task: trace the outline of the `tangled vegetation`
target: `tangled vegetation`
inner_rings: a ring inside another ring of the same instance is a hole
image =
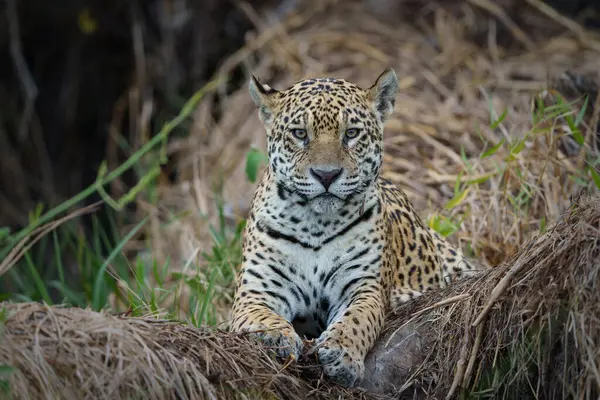
[[[371,8],[373,2],[302,2],[280,22],[268,23],[247,4],[241,8],[256,25],[245,46],[223,61],[213,80],[184,104],[177,116],[132,150],[124,164],[102,163],[95,183],[58,207],[31,210],[28,226],[16,232],[0,228],[0,271],[6,340],[0,346],[1,375],[14,390],[41,397],[40,385],[18,377],[50,382],[55,394],[80,398],[76,393],[59,392],[65,383],[87,382],[85,395],[120,393],[125,397],[141,389],[151,398],[170,398],[177,393],[203,393],[196,398],[221,398],[227,381],[229,386],[277,396],[289,385],[319,397],[338,392],[297,366],[283,367],[261,356],[259,350],[235,336],[205,328],[226,328],[236,269],[239,263],[244,219],[257,179],[265,167],[265,137],[246,87],[231,87],[231,76],[253,73],[274,87],[283,87],[304,76],[333,75],[366,84],[384,67],[393,66],[402,84],[393,118],[386,125],[384,175],[402,186],[430,225],[477,259],[495,268],[480,281],[468,281],[399,309],[384,336],[386,341],[400,328],[416,330],[433,355],[403,369],[404,386],[380,386],[400,397],[413,390],[435,394],[465,391],[476,397],[511,398],[544,394],[547,398],[592,397],[598,390],[597,298],[598,194],[600,187],[600,96],[599,91],[600,37],[535,0],[494,8],[489,1],[453,1],[428,6],[419,1],[406,2],[401,10]],[[112,210],[105,222],[96,217],[95,206],[79,206],[94,195]],[[65,344],[65,365],[50,364],[59,343]],[[126,367],[132,384],[110,380]],[[124,174],[134,174],[138,183],[130,188],[122,188]],[[25,345],[46,331],[36,350]],[[178,170],[176,179],[165,179],[166,167]],[[494,305],[485,319],[473,323],[488,305]],[[147,126],[146,115],[139,112],[137,124]],[[89,231],[82,230],[82,217],[92,222]],[[216,379],[208,365],[213,362],[219,373]],[[356,391],[344,396],[367,396]],[[459,299],[444,305],[444,298]],[[144,360],[128,356],[146,354]]]

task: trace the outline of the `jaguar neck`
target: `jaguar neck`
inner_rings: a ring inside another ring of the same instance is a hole
[[[347,199],[343,207],[335,212],[319,214],[314,212],[310,206],[308,200],[288,189],[284,185],[276,183],[272,176],[267,176],[269,189],[265,197],[261,199],[261,203],[257,210],[256,216],[258,228],[269,232],[273,235],[278,235],[309,247],[319,248],[332,238],[363,222],[370,220],[373,214],[380,212],[379,202],[374,185],[362,193]]]

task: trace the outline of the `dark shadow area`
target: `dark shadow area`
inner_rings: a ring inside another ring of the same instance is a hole
[[[176,114],[186,98],[210,78],[222,59],[242,46],[246,32],[254,27],[234,1],[189,1],[139,0],[130,2],[90,0],[83,1],[63,0],[61,6],[41,0],[32,0],[25,3],[16,2],[16,14],[11,13],[6,1],[0,7],[0,145],[0,226],[9,226],[14,229],[27,224],[28,213],[40,202],[52,207],[95,181],[98,166],[103,159],[110,159],[113,167],[128,154],[109,140],[111,127],[134,148],[141,143],[139,136],[145,133],[132,121],[140,110],[131,110],[132,96],[152,98],[152,114],[148,120],[147,133],[152,134],[166,120]],[[588,27],[599,27],[599,4],[592,0],[547,0],[549,4],[571,17],[578,17]],[[37,95],[28,100],[23,77],[27,72],[22,67],[28,70]],[[251,6],[274,10],[284,2],[253,1]],[[17,16],[19,31],[11,33],[9,20]],[[25,63],[17,69],[15,61],[21,55]],[[32,101],[32,113],[26,114],[27,101]],[[124,185],[130,184],[132,176],[125,176]],[[99,200],[93,196],[88,202]]]
[[[106,159],[109,171],[114,169],[155,134],[165,122],[174,117],[188,98],[214,75],[222,61],[244,45],[247,33],[257,29],[236,0],[134,0],[126,2],[111,0],[64,0],[60,2],[7,0],[0,4],[0,228],[9,227],[13,232],[25,226],[39,203],[43,204],[46,210],[68,199],[95,181],[100,163]],[[600,4],[591,0],[547,0],[548,4],[589,28],[600,28]],[[261,0],[250,2],[257,15],[281,15],[294,1]],[[103,205],[92,220],[88,215],[80,219],[82,231],[87,233],[96,222],[110,231],[109,208]],[[117,196],[125,194],[140,178],[130,171],[121,176],[107,189]],[[37,251],[41,259],[33,260],[44,280],[53,278],[41,266],[54,262],[51,247]],[[415,0],[406,0],[392,6],[390,1],[366,1],[370,4],[390,8],[390,12],[401,12],[401,7],[409,8]],[[129,206],[128,213],[119,213],[119,225],[137,223],[134,206]],[[237,68],[229,79],[229,90],[243,85],[244,73]],[[167,165],[161,178],[169,180],[177,173],[176,168]],[[173,132],[172,137],[185,135],[188,127],[184,124]],[[99,195],[91,195],[79,207],[99,201]],[[500,41],[514,39],[499,32]],[[101,243],[104,252],[108,252],[111,246]],[[516,21],[526,16],[510,15]],[[514,4],[512,0],[503,0],[501,4]],[[5,246],[0,235],[0,250]]]

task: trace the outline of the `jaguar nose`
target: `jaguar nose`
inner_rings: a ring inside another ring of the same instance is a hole
[[[327,191],[332,183],[342,174],[343,170],[342,168],[327,169],[315,169],[311,168],[310,171],[311,175],[317,179],[323,186]]]

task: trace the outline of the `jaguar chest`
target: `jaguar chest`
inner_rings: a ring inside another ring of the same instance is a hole
[[[375,236],[374,221],[365,220],[329,240],[324,240],[310,245],[296,238],[289,232],[284,233],[263,227],[261,229],[261,240],[273,250],[267,261],[272,282],[277,288],[277,292],[286,297],[290,311],[285,317],[293,324],[297,332],[310,338],[317,337],[333,321],[339,317],[340,310],[344,309],[350,301],[352,291],[359,287],[364,276],[377,276],[381,259],[382,245],[373,245]]]

